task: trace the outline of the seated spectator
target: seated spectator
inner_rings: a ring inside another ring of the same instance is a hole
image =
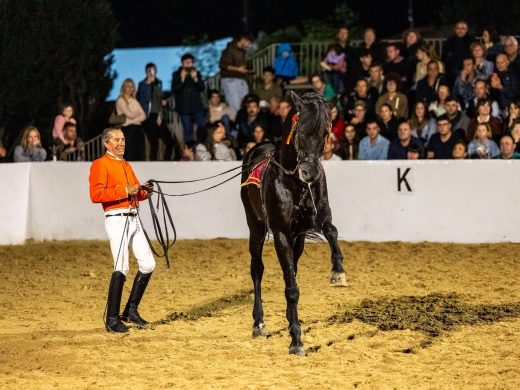
[[[520,79],[520,64],[519,45],[517,39],[513,36],[506,36],[504,39],[504,52],[508,60],[508,69],[515,74],[516,79]],[[496,59],[495,62],[496,65]]]
[[[356,130],[357,138],[360,139],[364,138],[367,134],[366,133],[366,119],[370,117],[366,115],[366,106],[363,101],[359,101],[355,103],[353,110],[353,115],[350,120],[350,123],[354,126]],[[371,118],[376,118],[373,115]]]
[[[418,101],[420,102],[416,102],[410,121],[409,121],[411,129],[412,135],[418,138],[422,141],[424,145],[427,145],[432,135],[437,132],[437,127],[435,119],[431,118],[427,110],[424,102]]]
[[[463,63],[463,67],[456,79],[453,90],[453,95],[457,97],[464,108],[470,100],[474,97],[474,87],[477,80],[478,76],[475,65],[475,61],[473,57],[464,59]]]
[[[427,65],[426,76],[418,81],[416,89],[416,101],[420,101],[424,102],[428,107],[437,97],[438,91],[441,85],[446,85],[446,81],[443,74],[440,73],[439,67],[439,63],[435,60],[431,60]]]
[[[353,64],[349,66],[347,73],[348,77],[352,79],[352,86],[355,87],[357,80],[362,79],[366,80],[370,77],[369,70],[373,62],[372,56],[369,50],[363,49],[358,51],[358,61],[353,62]]]
[[[344,135],[345,124],[346,124],[345,120],[339,115],[339,111],[336,106],[331,109],[332,114],[331,119],[331,131],[333,140],[335,144],[339,141],[341,141]]]
[[[384,103],[390,106],[395,117],[398,118],[408,118],[408,100],[406,96],[398,90],[401,85],[400,80],[398,76],[393,74],[389,74],[385,81],[386,93],[380,96],[377,101],[375,106],[376,112],[380,112],[381,107]]]
[[[32,126],[28,126],[23,132],[20,145],[16,146],[14,153],[14,162],[38,162],[45,161],[47,154],[44,148],[42,147],[40,134],[37,128]]]
[[[499,118],[495,117],[491,114],[491,103],[489,99],[481,99],[477,104],[477,116],[469,121],[467,130],[466,135],[466,141],[470,141],[474,139],[475,134],[478,124],[483,123],[487,123],[490,125],[492,132],[492,138],[499,141],[502,133],[502,126],[501,122]]]
[[[315,74],[311,76],[311,83],[313,87],[314,90],[319,94],[326,100],[328,100],[335,96],[336,94],[334,90],[330,84],[325,84],[322,78],[319,74]]]
[[[377,39],[376,32],[372,27],[366,27],[363,33],[363,40],[359,46],[359,50],[367,50],[375,61],[383,62],[386,58],[385,45]]]
[[[254,128],[253,132],[253,136],[255,144],[257,144],[265,141],[269,139],[266,138],[266,131],[264,127],[265,125],[261,123],[257,123]]]
[[[377,97],[381,95],[385,92],[384,83],[384,76],[382,63],[378,61],[374,61],[369,69],[369,78],[367,79],[369,87],[374,89],[377,93]]]
[[[464,109],[466,114],[469,118],[473,118],[477,115],[476,106],[478,101],[485,98],[490,99],[488,87],[486,82],[482,80],[477,80],[475,84],[474,91],[474,97],[469,101]],[[491,99],[492,115],[498,117],[500,114],[500,110],[497,102]]]
[[[281,43],[277,45],[277,52],[274,63],[275,75],[276,77],[283,85],[288,84],[299,84],[309,82],[306,76],[299,76],[299,72],[297,60],[289,43]]]
[[[470,49],[475,63],[475,68],[477,75],[477,79],[487,81],[491,76],[493,72],[494,68],[494,63],[486,59],[486,50],[482,44],[478,42],[471,43]]]
[[[262,84],[255,90],[255,94],[260,98],[260,102],[264,101],[268,104],[272,97],[278,97],[281,99],[283,96],[283,90],[279,85],[274,82],[275,69],[271,66],[267,66],[263,68],[262,79]]]
[[[411,28],[403,32],[403,42],[401,52],[401,54],[404,58],[406,62],[407,68],[407,80],[403,90],[408,91],[415,83],[415,73],[418,60],[417,59],[417,53],[418,49],[422,44],[422,38],[418,30]]]
[[[398,43],[392,42],[387,45],[386,51],[387,53],[387,61],[384,68],[384,73],[388,75],[391,74],[395,74],[399,80],[402,85],[407,85],[409,72],[408,69],[408,65],[404,58],[400,53],[400,47]]]
[[[271,117],[271,127],[270,131],[267,136],[274,142],[281,140],[283,127],[288,116],[292,108],[291,102],[287,100],[283,100],[279,103],[278,114]]]
[[[503,133],[508,133],[512,132],[513,127],[520,118],[520,100],[514,100],[516,101],[511,101],[508,106],[507,113],[507,115],[503,123]]]
[[[355,127],[351,124],[347,124],[344,131],[344,136],[338,145],[337,151],[336,153],[344,160],[358,160],[359,144],[359,140]]]
[[[403,160],[408,158],[408,151],[411,147],[411,149],[418,150],[421,157],[424,155],[424,149],[421,141],[416,137],[412,136],[411,128],[408,122],[402,121],[399,125],[397,130],[398,134],[398,138],[392,141],[390,144],[388,152],[388,160]]]
[[[366,128],[367,136],[362,139],[359,145],[359,160],[386,160],[388,155],[388,150],[390,142],[387,139],[380,135],[380,128],[378,122],[375,120],[368,120]]]
[[[342,49],[341,45],[339,43],[335,43],[328,46],[326,57],[320,62],[320,66],[327,76],[328,81],[331,85],[336,93],[340,94],[344,92],[345,77],[347,70],[347,65],[346,56]]]
[[[129,161],[143,161],[145,156],[145,135],[142,123],[147,117],[136,97],[136,93],[135,84],[132,79],[125,79],[121,87],[120,94],[116,101],[116,112],[118,116],[124,114],[125,120],[121,128],[124,134],[126,140],[126,144],[124,158]]]
[[[224,102],[222,100],[222,96],[218,90],[213,89],[208,92],[209,97],[208,101],[209,121],[211,123],[219,121],[225,126],[226,130],[226,134],[229,136],[231,129],[231,122],[234,122],[236,117],[236,112]]]
[[[499,159],[520,159],[520,154],[515,149],[515,142],[511,134],[504,134],[500,140],[500,154],[494,158]]]
[[[501,42],[500,37],[494,27],[488,26],[483,29],[480,41],[481,45],[485,48],[486,52],[486,59],[491,62],[494,63],[497,54],[503,52],[504,48]]]
[[[452,159],[457,160],[463,160],[468,158],[468,151],[466,143],[461,139],[460,139],[455,142],[452,153]]]
[[[64,142],[58,139],[56,150],[56,155],[59,160],[66,161],[85,161],[85,151],[84,142],[77,136],[77,132],[76,125],[70,122],[65,124],[63,132],[64,134]]]
[[[457,134],[458,138],[464,139],[466,134],[467,129],[469,124],[469,119],[464,112],[461,111],[459,102],[454,96],[449,96],[445,101],[444,107],[446,112],[447,117],[452,125],[452,131]]]
[[[446,100],[450,95],[450,88],[446,85],[440,85],[437,90],[436,99],[431,102],[428,107],[431,116],[435,118],[442,116],[446,113],[445,108],[445,104]]]
[[[322,155],[320,158],[321,161],[341,161],[341,157],[340,157],[334,153],[335,145],[334,141],[331,135],[330,135],[326,137],[326,138]]]
[[[407,155],[406,159],[411,160],[418,160],[422,158],[420,149],[412,147],[411,147],[407,149]]]
[[[434,61],[437,63],[438,74],[444,74],[444,64],[440,60],[435,52],[433,45],[428,43],[423,43],[417,48],[416,55],[417,62],[415,74],[414,83],[416,87],[418,82],[426,77],[428,73],[427,68],[429,62]]]
[[[207,138],[204,144],[197,144],[195,152],[195,160],[200,161],[229,161],[236,160],[233,155],[232,149],[231,149],[223,142],[225,137],[225,129],[222,123],[217,122],[209,125],[207,132]]]
[[[245,156],[256,144],[255,142],[248,142],[245,147],[244,152],[244,158]]]
[[[74,112],[73,105],[66,103],[61,106],[60,113],[55,117],[54,124],[52,131],[53,140],[57,143],[57,139],[64,141],[63,131],[65,123],[69,123],[68,122],[76,124],[76,120],[73,116]]]
[[[444,115],[437,118],[437,124],[438,132],[432,135],[428,144],[427,151],[427,159],[451,159],[452,155],[453,149],[458,139],[456,135],[452,131],[450,122],[447,116]]]
[[[478,123],[473,140],[469,143],[468,148],[468,153],[470,158],[474,158],[485,159],[496,158],[500,154],[500,150],[495,142],[491,140],[492,135],[491,133],[491,129],[488,123]]]
[[[520,153],[520,120],[519,120],[515,122],[511,131],[511,134],[515,143],[515,151]]]
[[[180,161],[194,161],[195,159],[195,151],[196,145],[195,141],[192,140],[182,145]]]
[[[254,140],[253,132],[257,124],[261,123],[264,129],[267,127],[268,120],[265,113],[260,111],[259,102],[257,97],[251,97],[246,103],[246,117],[237,124],[238,136],[237,134],[238,147],[242,149],[244,148],[247,142],[253,142]]]
[[[495,61],[496,67],[496,72],[493,73],[490,81],[492,90],[491,92],[493,96],[495,96],[501,110],[505,110],[510,102],[516,97],[518,86],[518,79],[515,71],[508,69],[509,61],[505,54],[498,54]]]
[[[379,111],[380,132],[383,137],[387,139],[391,142],[397,138],[397,129],[399,121],[394,115],[391,106],[385,103],[383,103]]]
[[[347,118],[351,119],[354,114],[353,110],[356,103],[360,101],[364,101],[368,115],[375,115],[375,105],[378,95],[377,91],[373,88],[369,88],[368,83],[365,79],[362,78],[357,80],[353,91],[341,100],[345,109],[345,114]]]

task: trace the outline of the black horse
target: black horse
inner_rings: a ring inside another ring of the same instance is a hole
[[[250,232],[249,249],[251,256],[251,274],[254,286],[255,299],[253,313],[254,322],[253,337],[264,336],[263,310],[261,296],[261,284],[264,267],[262,259],[263,245],[269,229],[272,234],[277,255],[283,272],[287,305],[286,314],[292,339],[289,349],[289,353],[301,356],[305,354],[301,340],[301,332],[297,309],[299,290],[296,279],[298,261],[303,251],[306,237],[322,233],[328,242],[332,252],[332,273],[330,282],[331,286],[346,286],[346,278],[343,266],[343,256],[337,242],[337,229],[332,223],[331,210],[329,206],[325,174],[319,159],[329,132],[331,123],[331,109],[338,101],[327,102],[317,93],[306,93],[301,98],[292,92],[292,97],[297,112],[286,121],[281,147],[270,143],[264,143],[257,145],[247,153],[244,159],[243,168],[256,167],[264,161],[265,165],[262,179],[255,185],[242,185],[241,195]],[[242,183],[247,181],[251,168],[242,174]]]

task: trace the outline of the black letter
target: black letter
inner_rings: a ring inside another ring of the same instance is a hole
[[[407,174],[410,172],[411,168],[409,166],[405,171],[403,175],[401,177],[401,170],[399,167],[397,170],[397,176],[398,192],[401,192],[401,184],[404,182],[408,191],[408,192],[412,192],[412,190],[406,178]]]

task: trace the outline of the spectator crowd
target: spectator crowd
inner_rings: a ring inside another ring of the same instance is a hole
[[[402,41],[385,43],[378,40],[375,29],[365,28],[361,45],[355,47],[350,44],[348,27],[339,28],[334,40],[323,54],[319,71],[310,75],[300,75],[297,57],[289,43],[277,44],[276,59],[257,76],[247,65],[246,52],[254,40],[247,34],[239,35],[230,42],[220,57],[220,89],[208,89],[197,67],[197,59],[188,52],[182,56],[180,66],[172,75],[171,92],[181,127],[181,132],[172,132],[165,120],[166,102],[161,81],[157,76],[158,69],[152,62],[146,65],[144,79],[136,84],[132,79],[125,79],[108,122],[113,126],[120,126],[127,141],[126,160],[238,160],[255,144],[268,140],[280,142],[283,127],[291,109],[288,91],[316,91],[326,99],[340,95],[338,105],[333,108],[331,130],[323,151],[322,160],[451,159],[520,159],[520,67],[519,44],[514,36],[499,37],[494,27],[486,27],[477,39],[471,36],[466,21],[458,21],[454,27],[454,32],[442,45],[442,55],[438,56],[432,44],[425,41],[416,29],[404,31]],[[20,144],[14,152],[14,161],[41,161],[52,158],[62,160],[85,160],[84,142],[77,137],[73,106],[65,104],[56,118],[52,132],[54,143],[49,151],[42,147],[38,130],[34,127],[25,128]],[[262,79],[258,87],[251,91],[249,81],[256,76]],[[163,152],[159,153],[159,139],[163,144]],[[150,146],[145,155],[145,138]]]

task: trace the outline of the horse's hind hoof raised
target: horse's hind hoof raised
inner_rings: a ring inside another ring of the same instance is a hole
[[[261,323],[257,326],[255,326],[254,325],[252,334],[253,338],[264,337],[266,337],[266,335],[264,331],[265,325],[264,323]]]
[[[345,272],[337,272],[333,271],[331,274],[330,282],[330,286],[335,287],[346,287],[347,285],[346,275]]]
[[[289,348],[289,354],[291,354],[300,357],[305,357],[306,355],[306,354],[302,346],[292,345]]]

